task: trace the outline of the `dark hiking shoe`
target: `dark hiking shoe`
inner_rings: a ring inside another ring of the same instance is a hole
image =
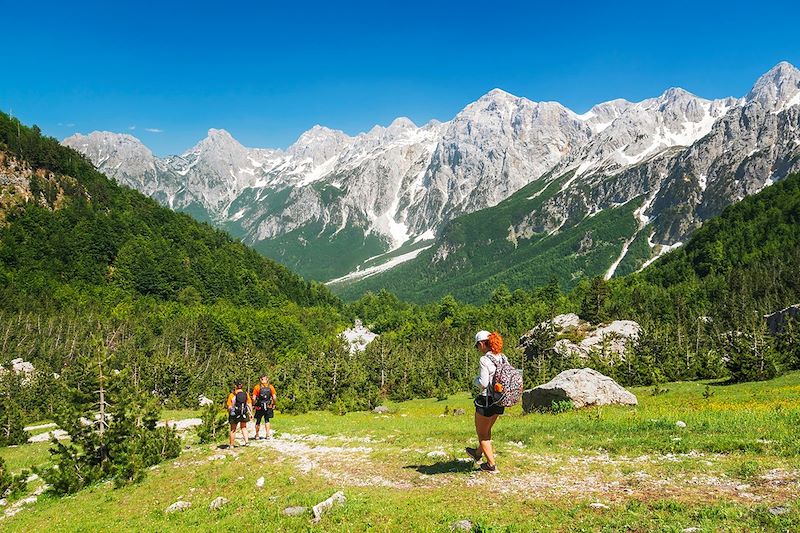
[[[486,472],[492,473],[496,473],[497,471],[496,465],[491,465],[486,462],[480,464],[480,470]]]
[[[480,461],[480,460],[482,456],[482,452],[475,448],[468,447],[465,449],[467,454],[475,461]]]

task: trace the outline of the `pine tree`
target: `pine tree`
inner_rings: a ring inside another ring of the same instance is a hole
[[[107,371],[109,341],[101,342],[94,340],[95,353],[93,357],[82,359],[76,364],[80,367],[72,372],[70,382],[65,381],[62,395],[66,400],[58,411],[56,423],[70,435],[69,443],[53,439],[51,453],[55,467],[44,472],[44,477],[56,494],[69,494],[103,479],[113,478],[117,486],[141,480],[149,467],[169,458],[177,457],[180,452],[180,442],[174,430],[168,427],[157,427],[159,409],[154,399],[133,387],[127,372]]]
[[[608,282],[600,275],[592,279],[582,301],[581,306],[580,315],[583,319],[593,323],[599,323],[607,318],[605,307],[609,292]]]
[[[22,444],[26,443],[29,436],[24,429],[24,421],[23,410],[19,403],[23,388],[21,376],[12,371],[5,371],[0,378],[0,447],[5,446]]]

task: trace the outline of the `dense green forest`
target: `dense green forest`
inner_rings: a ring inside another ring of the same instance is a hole
[[[5,115],[0,115],[0,150],[8,176],[15,160],[37,170],[27,182],[29,201],[9,201],[18,191],[9,179],[0,182],[0,295],[0,364],[19,357],[35,364],[38,373],[24,383],[10,379],[3,389],[14,399],[2,413],[22,413],[27,420],[54,416],[53,403],[35,401],[56,387],[79,388],[88,368],[100,361],[111,371],[123,372],[133,393],[145,393],[167,407],[195,406],[200,393],[221,401],[235,376],[250,384],[264,371],[271,375],[283,410],[329,409],[338,412],[370,408],[384,399],[440,396],[469,388],[478,360],[470,340],[476,329],[498,329],[506,338],[508,355],[525,370],[526,385],[540,383],[567,366],[590,365],[628,384],[657,384],[663,381],[709,377],[762,379],[798,365],[796,330],[791,327],[777,339],[766,333],[761,315],[800,301],[796,264],[800,261],[800,176],[792,176],[730,208],[699,230],[688,244],[640,272],[607,282],[599,278],[583,279],[567,293],[552,278],[533,290],[510,290],[504,285],[482,290],[479,304],[466,304],[448,295],[425,306],[409,303],[384,290],[366,294],[346,306],[321,285],[309,283],[211,227],[161,207],[135,191],[117,185],[98,173],[82,156]],[[545,349],[554,339],[542,338],[540,349],[524,353],[516,347],[518,337],[540,322],[563,312],[576,312],[593,322],[633,318],[645,328],[640,344],[620,359],[566,360]],[[351,353],[337,334],[357,316],[381,336],[363,352]]]

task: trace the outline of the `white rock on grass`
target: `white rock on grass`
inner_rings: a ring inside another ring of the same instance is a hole
[[[679,420],[674,424],[679,428],[683,428],[687,427],[687,424],[683,421]]]
[[[465,520],[460,520],[453,522],[450,526],[450,531],[470,531],[473,529],[473,525],[471,521],[464,519]]]
[[[312,510],[314,517],[314,521],[317,522],[321,519],[322,515],[337,504],[343,504],[346,502],[346,498],[343,492],[338,491],[330,497],[314,506]]]
[[[168,507],[165,511],[167,513],[181,512],[186,510],[190,508],[192,504],[187,501],[179,500],[174,503]]]
[[[384,414],[389,413],[389,408],[385,406],[376,406],[373,410],[374,413],[380,414]]]
[[[609,509],[609,506],[605,504],[598,502],[594,502],[590,504],[591,509],[592,508],[599,509]]]
[[[204,407],[209,405],[213,405],[214,401],[202,394],[198,396],[198,403],[200,407]]]
[[[427,457],[430,458],[435,459],[439,459],[448,458],[449,457],[447,453],[443,451],[439,450],[435,450],[428,453],[427,452]]]
[[[786,514],[790,511],[789,507],[783,506],[775,506],[777,507],[772,507],[768,509],[769,513],[774,516],[778,516]]]
[[[284,509],[283,514],[287,516],[300,516],[306,514],[308,510],[307,507],[301,506],[292,506]]]
[[[538,409],[549,409],[554,402],[570,400],[575,408],[590,406],[601,406],[617,404],[626,405],[637,405],[637,398],[611,378],[589,368],[564,370],[549,382],[523,392],[523,409],[527,412]]]
[[[66,431],[59,429],[55,429],[54,431],[41,433],[30,437],[27,442],[30,443],[36,443],[49,442],[53,436],[58,440],[68,439],[70,437]]]
[[[262,475],[256,482],[256,487],[259,488],[263,488],[265,483],[265,479]]]
[[[209,506],[209,510],[217,510],[219,509],[228,503],[230,503],[228,499],[221,496],[219,496],[212,501]]]

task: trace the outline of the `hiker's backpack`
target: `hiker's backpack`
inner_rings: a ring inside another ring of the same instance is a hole
[[[492,384],[492,392],[493,404],[505,407],[510,407],[519,402],[523,391],[523,383],[522,370],[516,369],[510,364],[505,356],[501,356],[499,360],[493,359],[496,367]]]
[[[248,416],[247,405],[247,393],[243,391],[235,393],[230,411],[230,415],[237,418],[245,418]]]
[[[272,397],[271,385],[263,386],[265,385],[259,385],[259,393],[257,397],[257,406],[261,409],[267,409],[272,403],[273,395]]]

